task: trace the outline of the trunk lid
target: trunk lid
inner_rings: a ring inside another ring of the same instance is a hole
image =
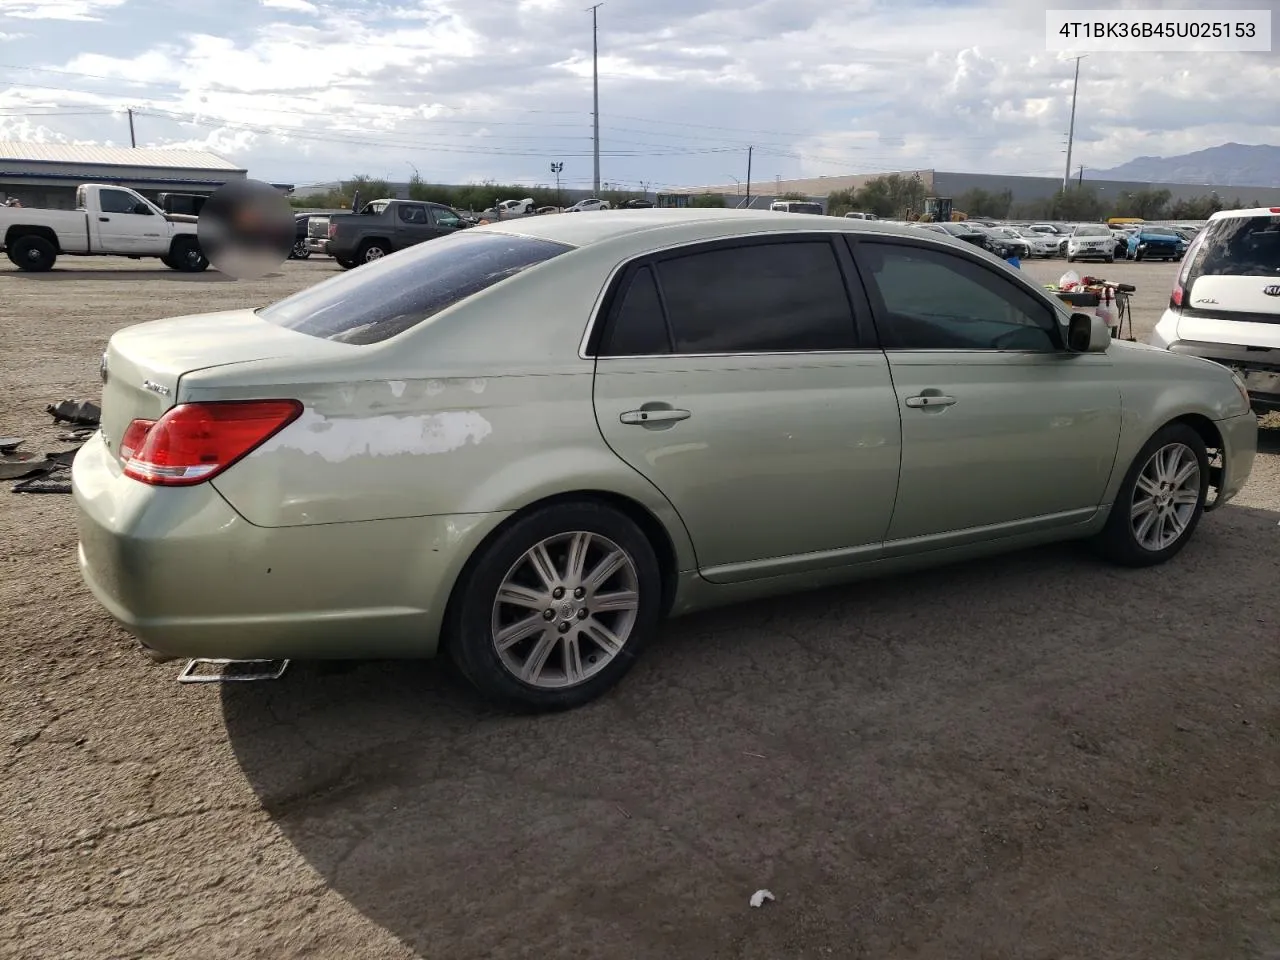
[[[311,354],[341,346],[298,333],[260,319],[252,310],[238,310],[165,319],[131,326],[112,335],[103,358],[103,387],[100,426],[113,455],[119,458],[119,443],[128,425],[135,419],[157,419],[178,402],[179,382],[183,375],[208,368],[280,357]]]

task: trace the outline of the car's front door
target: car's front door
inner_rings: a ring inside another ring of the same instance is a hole
[[[969,255],[905,241],[856,240],[856,259],[886,352],[901,410],[903,443],[901,481],[885,550],[921,549],[988,536],[994,537],[1079,522],[1096,513],[1114,466],[1121,421],[1121,394],[1106,353],[1068,353],[1054,309],[998,266]]]
[[[466,223],[451,209],[444,207],[433,207],[428,210],[434,229],[432,233],[436,236],[442,236],[456,231],[465,227]]]
[[[159,255],[167,251],[169,241],[166,221],[128,191],[111,188],[99,189],[99,211],[96,215],[96,231],[102,250],[127,255]]]
[[[717,582],[740,581],[851,563],[878,555],[890,518],[898,482],[900,430],[899,416],[885,354],[874,344],[864,300],[857,320],[851,302],[852,262],[845,244],[830,234],[727,241],[682,248],[630,264],[619,273],[588,344],[597,357],[594,394],[598,424],[608,445],[668,498],[686,524],[703,576]]]

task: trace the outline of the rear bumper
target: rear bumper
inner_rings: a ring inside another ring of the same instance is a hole
[[[78,559],[83,579],[97,600],[158,660],[182,657],[337,659],[379,657],[429,657],[435,654],[447,599],[467,557],[506,514],[479,514],[274,528],[249,524],[208,484],[185,488],[154,488],[126,478],[98,434],[81,448],[72,469],[79,538]]]
[[[306,245],[308,250],[313,253],[328,254],[328,240],[317,238],[307,238]]]

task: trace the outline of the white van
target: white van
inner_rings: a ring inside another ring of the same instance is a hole
[[[774,212],[795,213],[823,215],[824,211],[821,203],[810,201],[773,201],[769,209]]]
[[[1148,342],[1171,351],[1209,358],[1231,368],[1245,384],[1256,412],[1280,410],[1280,207],[1216,212],[1192,241],[1184,256],[1168,305]]]

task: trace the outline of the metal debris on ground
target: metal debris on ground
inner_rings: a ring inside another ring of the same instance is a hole
[[[760,889],[753,894],[750,900],[750,905],[754,908],[760,908],[766,900],[771,901],[775,900],[774,896],[768,889]]]
[[[11,490],[15,493],[31,493],[70,494],[72,490],[69,467],[49,460],[39,463],[39,472],[25,478],[14,484]]]
[[[11,437],[0,437],[0,454],[7,455],[14,453],[17,447],[23,443],[23,438]]]
[[[101,410],[98,405],[88,400],[66,400],[53,404],[47,405],[45,409],[53,418],[55,422],[63,422],[86,427],[96,427],[100,424]]]
[[[194,658],[189,660],[178,677],[179,683],[211,683],[256,681],[281,679],[290,664],[291,660],[253,659],[240,660],[221,658]],[[203,666],[212,666],[220,669],[212,673],[202,673],[198,672]],[[272,663],[276,667],[264,667]],[[246,668],[242,673],[236,669]]]

